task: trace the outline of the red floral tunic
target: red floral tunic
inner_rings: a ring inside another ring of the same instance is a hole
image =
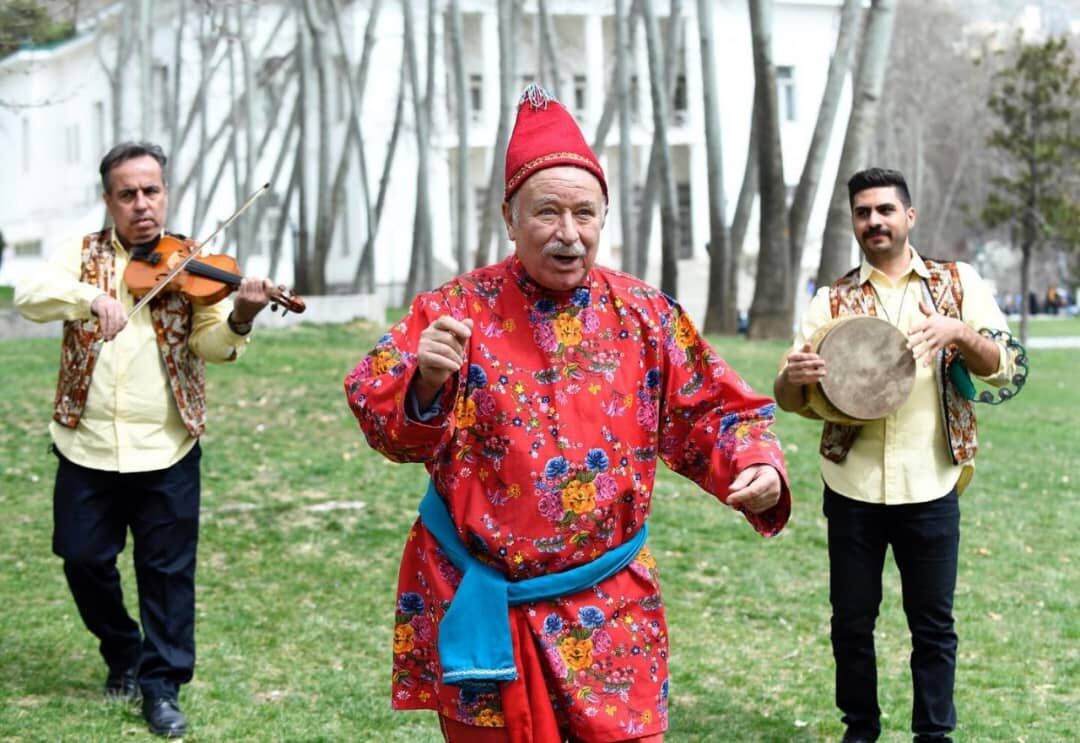
[[[704,341],[680,307],[660,292],[626,274],[594,266],[582,287],[553,293],[532,282],[515,256],[418,296],[406,314],[344,380],[349,403],[371,445],[393,461],[425,463],[463,539],[477,557],[501,568],[513,581],[586,563],[635,533],[649,515],[657,458],[723,501],[735,473],[751,464],[770,463],[786,478],[780,445],[771,431],[773,401],[757,395]],[[581,739],[608,741],[659,733],[667,728],[668,639],[655,562],[646,547],[629,567],[591,589],[555,600],[513,608],[524,613],[545,664],[544,672],[559,721]],[[438,625],[461,577],[419,521],[409,533],[400,568],[394,639],[393,707],[400,709],[431,709],[468,724],[501,726],[504,722],[499,692],[441,684],[437,645]],[[421,331],[442,314],[475,321],[466,366],[448,382],[441,399],[444,412],[425,424],[406,415],[406,392],[417,366],[415,351]],[[783,529],[791,508],[786,485],[781,501],[766,513],[746,516],[757,531],[769,537]]]

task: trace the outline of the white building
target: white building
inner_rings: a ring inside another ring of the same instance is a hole
[[[148,139],[161,143],[178,166],[169,185],[175,197],[178,182],[192,168],[193,145],[170,153],[164,120],[176,108],[166,91],[178,68],[184,74],[178,109],[183,118],[194,97],[202,58],[193,33],[187,32],[179,55],[174,51],[180,14],[176,0],[155,2],[151,41],[125,64],[118,137],[108,67],[114,67],[119,39],[138,32],[127,1],[107,3],[92,17],[81,19],[77,37],[48,48],[24,49],[0,62],[0,152],[6,153],[0,192],[0,228],[8,244],[0,271],[0,284],[11,284],[26,271],[36,270],[53,247],[100,227],[104,217],[97,167],[102,154],[119,139]],[[675,102],[670,133],[683,234],[679,297],[697,317],[703,313],[707,272],[708,206],[699,31],[693,2],[684,2]],[[839,0],[778,0],[774,6],[773,35],[786,178],[792,187],[797,182],[814,125],[839,22]],[[593,140],[615,64],[613,0],[548,0],[559,48],[560,89],[565,104],[576,114],[589,141]],[[745,0],[715,0],[714,14],[728,218],[733,211],[746,163],[754,82],[749,21]],[[468,136],[471,187],[468,234],[476,240],[478,206],[488,179],[498,115],[498,31],[494,0],[462,0],[471,125]],[[436,22],[435,97],[431,160],[426,182],[431,197],[436,259],[444,275],[456,271],[452,245],[456,137],[445,23]],[[374,197],[394,115],[402,57],[403,15],[398,2],[382,3],[362,114],[368,177]],[[417,177],[415,137],[411,128],[402,131],[376,244],[376,281],[392,305],[406,301],[400,294],[408,271]],[[259,63],[290,64],[301,16],[284,3],[239,4],[248,13],[243,32]],[[328,264],[329,281],[345,285],[352,278],[366,232],[358,175],[353,167]],[[636,67],[641,78],[633,97],[635,184],[645,180],[652,135],[644,30],[639,24],[636,34]],[[192,225],[195,204],[190,195],[171,203],[170,229],[205,238],[245,194],[224,178],[200,225]],[[845,91],[804,252],[804,272],[813,274],[849,103]],[[617,163],[619,131],[615,122],[599,155],[606,169],[613,199],[598,260],[618,267],[621,247]],[[516,65],[522,84],[544,78],[537,62],[540,35],[536,2],[527,0],[517,24]],[[221,63],[203,99],[210,133],[227,116],[235,92],[227,76],[228,58],[218,51]],[[371,2],[344,3],[343,22],[350,61],[358,59]],[[253,184],[270,180],[281,139],[278,133],[250,155]],[[265,273],[273,231],[269,219],[244,253],[247,272]],[[746,241],[739,305],[745,309],[751,301],[757,233],[753,224]],[[333,135],[338,152],[345,132],[348,101],[341,74],[330,86],[339,93]],[[276,280],[291,283],[294,234],[287,229]],[[253,113],[269,118],[275,105],[287,115],[296,96],[294,91],[277,100],[264,94]],[[655,218],[648,281],[659,281],[659,217]],[[423,56],[426,2],[415,2],[418,53]],[[208,181],[219,168],[226,148],[222,142],[205,162]],[[291,173],[287,167],[271,186],[279,200]],[[666,38],[668,3],[659,1],[661,34]],[[199,6],[188,10],[187,29],[200,22]],[[281,17],[286,25],[261,53]],[[331,30],[318,42],[338,49]],[[316,158],[318,142],[308,141],[308,158]],[[151,111],[138,108],[142,98],[152,101]],[[500,238],[498,256],[510,247]],[[233,249],[215,240],[216,250]]]

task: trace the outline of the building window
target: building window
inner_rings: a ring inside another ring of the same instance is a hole
[[[167,65],[159,64],[153,66],[152,85],[153,89],[152,94],[157,104],[160,126],[164,131],[169,125],[170,110],[169,103],[170,99],[168,79],[169,69]]]
[[[794,72],[794,68],[790,66],[776,66],[776,79],[780,120],[792,122],[796,120],[796,102]]]
[[[14,256],[22,258],[37,258],[42,256],[42,240],[26,240],[13,243],[12,247]]]
[[[102,101],[95,101],[92,108],[93,138],[91,145],[94,153],[96,157],[104,156],[105,151],[105,140],[106,128],[105,109]]]
[[[24,173],[29,172],[31,156],[30,127],[30,123],[28,117],[23,117],[22,122],[22,169]]]
[[[473,232],[478,232],[483,221],[485,211],[488,206],[486,201],[487,195],[487,188],[474,188],[474,200],[473,204],[474,210],[474,227]]]
[[[587,100],[586,75],[573,75],[573,98],[575,111],[579,113],[584,113],[587,107]]]
[[[687,82],[685,74],[680,74],[676,76],[672,102],[673,123],[680,125],[685,124],[687,117],[688,106],[687,87]]]
[[[471,117],[474,122],[481,119],[483,112],[483,76],[479,74],[471,74],[468,79],[469,91],[469,102]]]
[[[681,182],[676,184],[679,236],[679,246],[678,255],[680,259],[688,259],[693,257],[693,252],[691,222],[691,190],[689,182]]]

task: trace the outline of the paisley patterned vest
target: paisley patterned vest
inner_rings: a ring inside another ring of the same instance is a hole
[[[960,465],[971,465],[977,451],[976,421],[972,402],[961,395],[957,387],[949,380],[948,367],[959,358],[959,350],[954,344],[939,354],[934,367],[946,437],[953,463]],[[923,259],[929,273],[929,279],[923,279],[922,293],[924,301],[946,316],[961,319],[963,292],[956,263]],[[875,297],[869,281],[859,284],[859,269],[856,268],[834,283],[829,289],[830,309],[832,318],[855,314],[877,315]],[[823,428],[820,451],[822,456],[837,463],[842,462],[861,431],[862,427],[826,422]],[[957,488],[962,489],[970,477],[972,468],[966,467]]]
[[[204,362],[190,351],[187,344],[193,312],[191,304],[179,293],[161,293],[148,304],[159,348],[174,398],[182,420],[190,435],[197,438],[204,431],[206,415]],[[64,321],[59,379],[54,407],[54,420],[68,428],[76,427],[84,410],[94,368],[102,345],[94,342],[98,339],[96,318],[92,317],[85,320]],[[112,229],[86,235],[83,241],[80,281],[99,287],[110,296],[116,297],[115,253],[112,244]]]

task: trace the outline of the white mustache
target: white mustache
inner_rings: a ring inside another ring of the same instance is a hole
[[[548,243],[542,250],[541,255],[545,257],[584,257],[586,254],[586,250],[583,244],[579,240],[569,245],[558,240]]]

